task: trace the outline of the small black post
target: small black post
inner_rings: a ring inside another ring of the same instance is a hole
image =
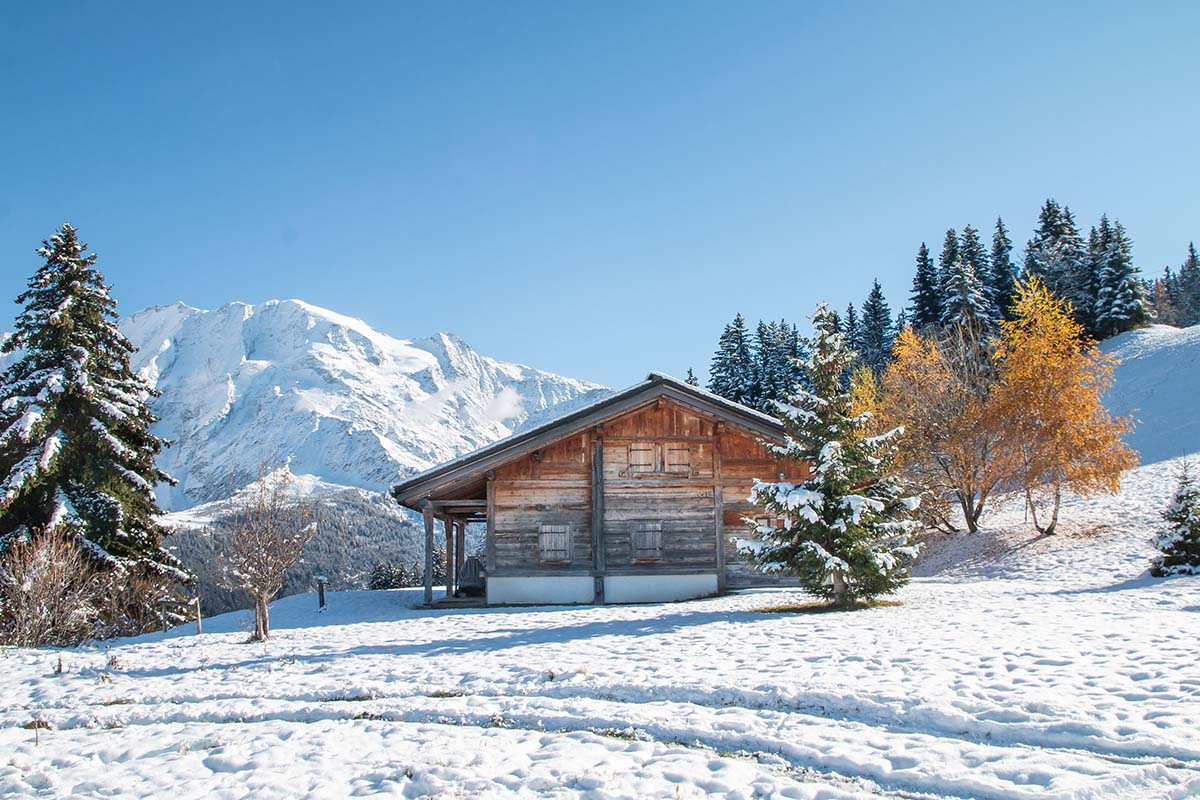
[[[315,576],[318,583],[318,589],[319,609],[323,609],[326,607],[325,594],[325,585],[328,580],[326,576]]]

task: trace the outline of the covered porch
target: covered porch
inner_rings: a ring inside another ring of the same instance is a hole
[[[421,504],[425,535],[423,600],[426,607],[483,607],[486,603],[486,596],[475,565],[464,571],[469,557],[467,550],[467,525],[488,523],[488,500],[468,498],[435,500],[427,497]],[[437,566],[444,566],[446,578],[443,595],[441,585],[435,586],[434,576]],[[444,537],[444,565],[436,564],[436,548],[440,537]]]

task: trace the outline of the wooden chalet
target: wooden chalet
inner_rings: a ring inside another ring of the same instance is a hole
[[[425,601],[431,605],[435,526],[440,520],[445,535],[448,600],[458,592],[457,576],[463,575],[465,525],[486,523],[485,601],[488,605],[650,602],[700,597],[755,583],[760,576],[738,555],[733,539],[747,528],[743,519],[757,508],[747,501],[753,480],[802,479],[806,466],[777,460],[762,442],[781,442],[785,431],[779,420],[662,374],[651,373],[645,381],[590,405],[409,478],[392,489],[393,497],[403,506],[423,513],[425,526]]]

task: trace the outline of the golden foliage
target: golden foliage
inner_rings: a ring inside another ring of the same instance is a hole
[[[991,368],[977,363],[991,357],[978,331],[955,325],[940,338],[906,329],[897,337],[894,349],[895,360],[884,373],[878,404],[882,426],[904,426],[907,444],[902,448],[900,468],[927,491],[923,514],[929,524],[951,529],[950,508],[957,503],[969,530],[974,531],[990,495],[1011,476],[1011,464],[1002,445],[1004,430],[990,408]]]
[[[1086,341],[1082,328],[1074,319],[1067,305],[1055,297],[1036,277],[1018,286],[1014,320],[1002,322],[996,354],[999,365],[998,384],[990,405],[1007,430],[1006,443],[1017,466],[1016,478],[1024,490],[1036,525],[1041,532],[1051,533],[1056,525],[1061,492],[1065,489],[1081,494],[1117,492],[1122,472],[1137,465],[1136,455],[1121,439],[1133,428],[1129,419],[1112,417],[1102,405],[1102,393],[1112,384],[1115,361]],[[1052,514],[1045,526],[1038,524],[1034,493],[1051,494]]]

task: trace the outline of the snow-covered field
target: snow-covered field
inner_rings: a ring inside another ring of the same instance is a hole
[[[274,605],[275,637],[265,645],[246,644],[241,613],[208,620],[203,637],[185,629],[76,650],[7,651],[0,659],[0,797],[338,797],[378,794],[406,797],[768,797],[1181,798],[1200,794],[1200,577],[1157,580],[1144,576],[1152,551],[1147,541],[1173,485],[1171,461],[1129,475],[1121,496],[1069,502],[1062,535],[1038,540],[1022,523],[1019,507],[992,514],[988,531],[975,537],[935,538],[900,606],[834,614],[781,614],[755,610],[790,599],[788,591],[758,591],[704,601],[650,606],[418,611],[409,591],[333,594],[321,615],[311,594],[291,597]]]

